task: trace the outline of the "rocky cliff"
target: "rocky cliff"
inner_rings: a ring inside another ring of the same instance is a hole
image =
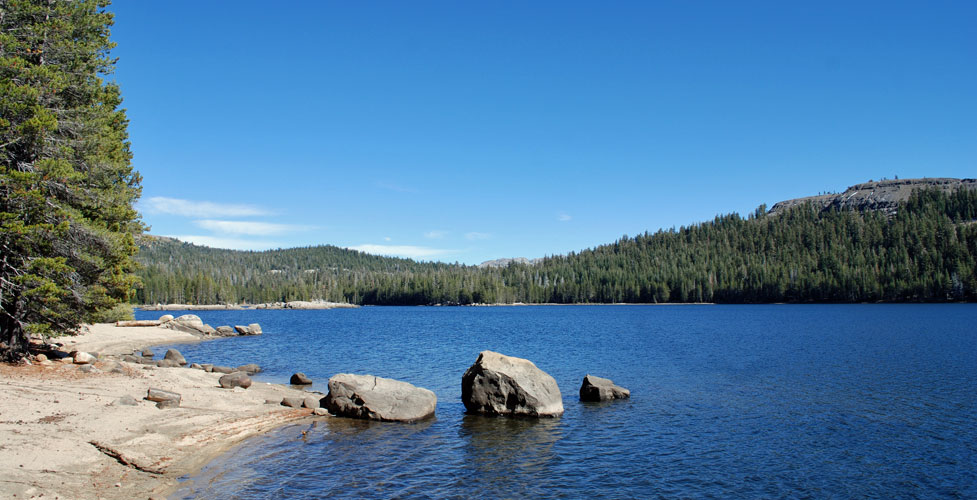
[[[834,209],[863,210],[879,210],[890,214],[894,213],[900,202],[908,200],[911,193],[917,189],[932,187],[938,188],[948,192],[961,188],[970,189],[977,189],[977,179],[935,178],[920,178],[916,179],[904,179],[872,181],[852,186],[841,193],[805,197],[778,202],[767,213],[775,214],[788,208],[805,203],[811,203],[817,206],[821,206],[823,210]]]

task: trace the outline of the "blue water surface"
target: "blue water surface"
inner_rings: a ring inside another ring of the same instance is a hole
[[[185,482],[173,498],[657,498],[689,497],[816,498],[977,497],[977,304],[907,305],[763,305],[446,307],[377,307],[320,311],[262,310],[193,312],[213,326],[260,323],[265,334],[177,346],[189,361],[233,365],[256,362],[265,369],[256,379],[286,384],[290,375],[300,370],[315,380],[314,390],[326,391],[327,378],[336,373],[363,373],[402,380],[433,390],[438,396],[437,419],[417,424],[376,423],[337,418],[283,428],[240,445]],[[460,378],[482,349],[530,359],[559,382],[566,410],[563,418],[536,420],[465,415],[461,399]],[[578,402],[577,393],[584,374],[610,378],[633,392],[630,400],[596,404]],[[163,313],[138,311],[137,319],[155,318]]]

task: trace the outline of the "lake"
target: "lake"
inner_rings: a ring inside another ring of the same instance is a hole
[[[456,307],[380,307],[319,311],[194,311],[211,326],[260,323],[265,334],[177,346],[189,361],[233,365],[257,362],[265,369],[255,380],[284,383],[298,370],[317,381],[313,388],[325,392],[328,378],[337,373],[363,373],[406,381],[437,393],[437,419],[417,424],[378,423],[336,418],[281,429],[243,443],[188,480],[172,498],[433,498],[874,497],[977,498],[977,304],[911,304],[903,305],[733,305]],[[461,400],[461,375],[484,349],[531,360],[558,381],[566,410],[563,418],[536,420],[466,416]],[[611,379],[632,391],[632,399],[598,404],[578,402],[579,384],[587,373]],[[154,319],[165,313],[137,311],[137,319]]]

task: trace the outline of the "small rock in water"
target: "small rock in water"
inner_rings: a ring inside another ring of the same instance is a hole
[[[227,336],[233,336],[237,335],[237,334],[234,328],[224,325],[226,326],[219,326],[216,330],[216,335]]]
[[[259,324],[257,323],[253,323],[248,325],[248,334],[251,335],[260,335],[262,334],[262,330]]]
[[[213,366],[211,371],[217,373],[223,373],[228,374],[233,373],[238,370],[233,369],[235,368],[224,366]]]
[[[154,357],[154,354],[152,350],[148,349],[145,349],[141,351],[141,355],[144,357],[150,358]]]
[[[593,402],[620,399],[626,399],[630,397],[630,390],[617,386],[611,380],[587,374],[584,378],[579,392],[580,400],[583,401]]]
[[[301,372],[297,372],[291,376],[290,380],[290,384],[295,385],[307,385],[312,384],[312,380],[305,375],[305,374]]]

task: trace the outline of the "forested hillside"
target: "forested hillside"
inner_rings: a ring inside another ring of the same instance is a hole
[[[143,287],[137,294],[138,303],[253,303],[270,301],[319,299],[383,305],[502,303],[612,303],[701,302],[748,303],[777,302],[949,301],[977,299],[977,190],[961,189],[947,193],[936,188],[917,191],[891,216],[879,211],[827,210],[815,204],[800,204],[769,215],[761,208],[747,218],[731,213],[697,225],[622,238],[613,244],[530,263],[514,262],[504,267],[474,267],[379,257],[330,246],[254,252],[209,249],[163,238],[144,242],[141,252]]]

